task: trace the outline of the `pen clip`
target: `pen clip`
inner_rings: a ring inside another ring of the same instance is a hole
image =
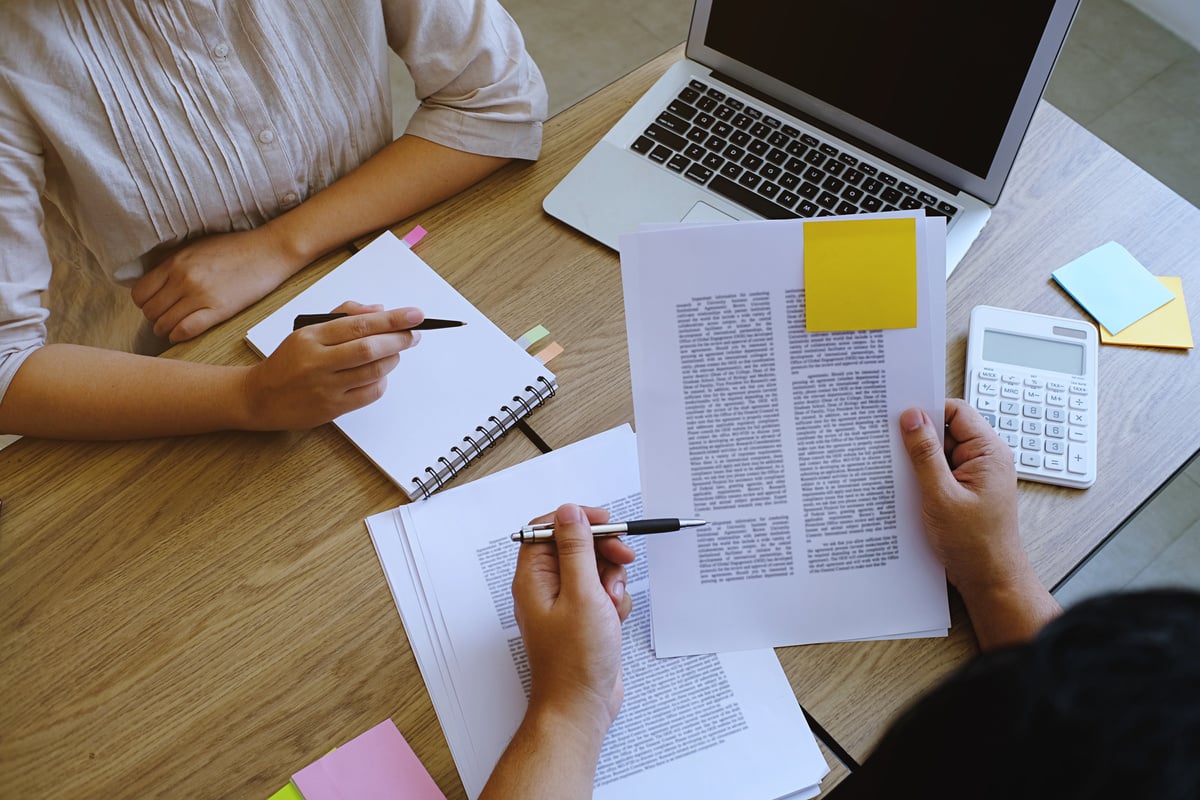
[[[522,533],[553,529],[555,523],[551,522],[547,522],[543,523],[539,523],[522,526],[520,530]]]

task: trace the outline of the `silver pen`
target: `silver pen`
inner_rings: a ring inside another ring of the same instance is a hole
[[[637,535],[672,532],[687,528],[702,526],[707,524],[705,520],[666,518],[658,518],[592,525],[593,536],[598,538],[625,535]],[[553,522],[524,525],[520,530],[511,534],[510,538],[515,542],[553,541]]]

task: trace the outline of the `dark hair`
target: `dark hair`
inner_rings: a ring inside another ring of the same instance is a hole
[[[1200,797],[1200,593],[1181,591],[1154,591],[1101,597],[1079,604],[1048,625],[1033,641],[980,656],[909,708],[889,729],[867,761],[834,791],[836,800],[867,797],[1079,799],[1148,797],[1157,800],[1193,800]]]

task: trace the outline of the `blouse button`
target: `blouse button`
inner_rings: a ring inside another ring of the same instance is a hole
[[[259,141],[264,144],[269,144],[273,142],[275,138],[275,134],[269,129],[260,132],[258,136]]]
[[[230,49],[227,44],[222,43],[215,46],[213,50],[214,56],[219,59],[225,59],[229,55]]]
[[[288,192],[281,197],[283,204],[290,205],[296,203],[298,197],[295,192]]]

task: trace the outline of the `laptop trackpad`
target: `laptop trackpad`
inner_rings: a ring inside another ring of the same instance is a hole
[[[697,202],[686,215],[682,218],[681,222],[719,222],[736,221],[736,218],[725,213],[703,202]]]

